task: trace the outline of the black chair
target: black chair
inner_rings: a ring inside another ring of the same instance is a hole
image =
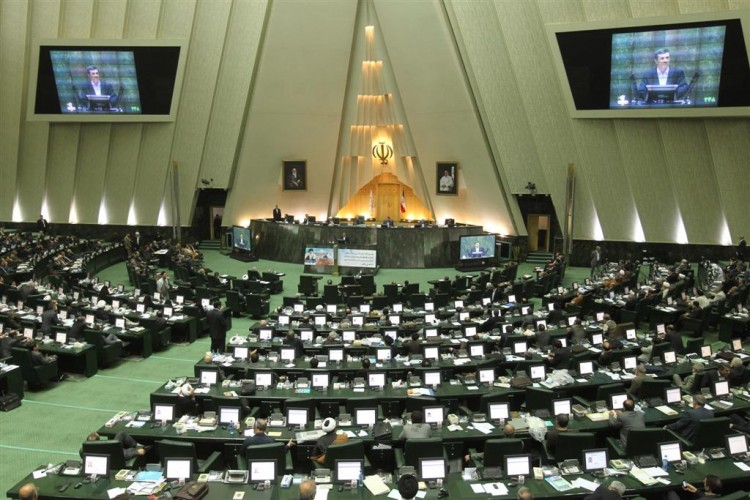
[[[535,410],[551,410],[553,400],[557,398],[557,393],[551,390],[531,387],[526,387],[525,392],[526,408],[528,411]]]
[[[157,453],[162,462],[167,458],[184,458],[193,460],[194,469],[199,473],[203,473],[220,468],[221,452],[217,451],[212,452],[206,460],[198,460],[195,443],[164,439],[166,440],[156,441],[156,447]]]
[[[476,459],[475,463],[477,467],[504,467],[504,456],[511,455],[520,454],[524,452],[524,444],[522,439],[508,438],[510,439],[490,439],[485,442],[483,451],[484,455],[483,459]],[[478,452],[470,448],[469,452],[472,456]]]
[[[285,443],[278,442],[268,444],[247,446],[244,451],[244,456],[237,457],[238,468],[247,469],[248,463],[252,460],[276,460],[279,471],[283,470],[286,473],[292,473],[294,468],[292,456]]]
[[[270,308],[268,301],[264,299],[260,294],[251,293],[246,296],[246,311],[252,318],[257,319],[268,316]]]
[[[627,446],[624,446],[618,437],[607,437],[606,441],[611,457],[632,457],[644,455],[657,455],[657,444],[661,442],[674,441],[674,435],[667,430],[660,427],[655,428],[631,429],[628,434]]]
[[[118,342],[110,344],[106,344],[102,333],[97,330],[84,329],[84,337],[87,343],[94,345],[96,349],[99,368],[109,366],[120,360],[120,357],[122,353],[122,343]]]
[[[34,366],[31,357],[31,350],[24,348],[19,348],[13,347],[11,351],[13,363],[20,366],[23,377],[31,390],[37,390],[52,380],[57,378],[59,374],[57,360],[41,365]]]
[[[319,403],[318,412],[321,419],[330,418],[337,418],[341,412],[339,403],[336,401],[322,401]]]
[[[688,338],[685,342],[685,354],[696,354],[701,355],[701,348],[704,344],[705,340],[701,337],[696,338]]]
[[[337,460],[364,459],[365,469],[369,467],[369,461],[365,454],[364,442],[360,440],[350,440],[345,442],[330,445],[327,449],[325,455],[325,459],[323,464],[313,461],[315,470],[324,468],[333,471]]]
[[[573,459],[581,460],[583,450],[596,448],[596,434],[587,432],[562,432],[558,434],[556,449],[554,455],[548,452],[545,446],[545,458],[549,461],[559,462],[564,460]]]
[[[641,387],[639,395],[640,399],[663,398],[665,389],[672,386],[671,380],[662,380],[656,379],[652,380],[648,379],[643,381]]]
[[[436,437],[437,438],[415,439],[410,439],[404,442],[403,449],[395,449],[396,465],[397,468],[407,465],[412,466],[417,470],[420,458],[447,458],[443,447],[442,438]]]
[[[240,297],[239,291],[234,291],[228,290],[226,293],[226,305],[230,310],[235,317],[239,317],[243,315],[245,311],[245,306]]]
[[[109,470],[118,470],[128,468],[132,469],[136,464],[138,457],[136,456],[126,460],[124,456],[123,445],[118,441],[113,439],[106,441],[87,441],[82,444],[82,454],[88,454],[105,455],[109,457]]]
[[[733,432],[729,426],[731,421],[729,417],[714,417],[705,419],[699,421],[698,426],[691,440],[683,439],[687,448],[691,450],[699,450],[707,448],[722,447],[726,445],[725,440],[725,436]]]

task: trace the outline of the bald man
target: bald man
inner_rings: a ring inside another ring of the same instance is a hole
[[[38,499],[38,494],[36,486],[32,483],[27,483],[21,487],[19,491],[19,500],[34,500]]]
[[[308,480],[303,481],[300,485],[299,490],[299,500],[314,500],[316,492],[316,484],[314,480]]]

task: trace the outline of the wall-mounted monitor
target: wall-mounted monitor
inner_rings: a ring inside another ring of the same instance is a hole
[[[30,65],[27,116],[28,121],[107,122],[166,122],[175,120],[186,59],[187,43],[183,40],[152,40],[39,39],[32,42]]]
[[[750,29],[750,15],[745,11],[687,15],[665,18],[630,19],[566,25],[549,25],[548,30],[551,46],[559,48],[553,54],[571,115],[576,118],[630,118],[750,116],[750,65],[748,61],[748,40],[745,33]]]
[[[459,256],[460,260],[477,260],[495,258],[495,235],[474,235],[472,236],[460,236],[459,241]]]

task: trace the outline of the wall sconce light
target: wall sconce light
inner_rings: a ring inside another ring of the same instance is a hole
[[[383,142],[379,142],[378,144],[373,147],[372,151],[375,158],[379,159],[382,165],[388,165],[388,159],[393,158],[393,148]]]

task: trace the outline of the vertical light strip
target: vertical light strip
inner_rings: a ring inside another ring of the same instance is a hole
[[[641,243],[646,241],[645,236],[638,212],[635,209],[634,213],[633,230],[633,236],[632,234],[633,241]]]
[[[593,216],[593,224],[592,231],[593,237],[595,241],[603,241],[604,239],[603,231],[601,225],[598,214],[594,209]]]
[[[40,214],[44,215],[47,220],[54,220],[54,218],[49,212],[47,198],[46,192],[43,198],[42,205],[40,210]]]
[[[161,204],[159,212],[157,221],[157,225],[163,227],[167,225],[166,203],[164,199]]]
[[[681,214],[678,208],[677,218],[675,228],[675,242],[679,244],[687,244],[689,241]]]
[[[733,244],[731,234],[724,214],[722,214],[721,234],[719,238],[720,244],[726,246],[730,246]]]
[[[137,224],[137,219],[135,210],[134,201],[131,201],[131,202],[128,213],[127,220],[127,225],[132,226],[138,225]]]
[[[12,213],[12,221],[15,222],[22,222],[23,219],[20,205],[20,201],[17,195],[14,201]]]
[[[76,204],[75,199],[75,198],[71,200],[70,212],[69,213],[69,223],[73,224],[77,224],[78,222],[78,217]]]
[[[106,195],[103,195],[100,204],[99,212],[98,217],[98,224],[103,225],[108,224],[108,214],[106,204]]]

